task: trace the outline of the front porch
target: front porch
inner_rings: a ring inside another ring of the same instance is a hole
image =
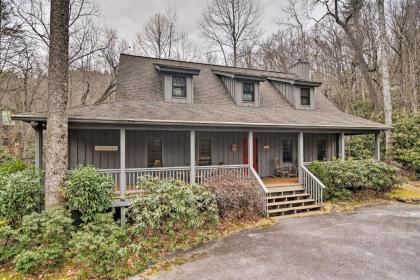
[[[247,180],[254,180],[265,201],[265,213],[274,215],[316,208],[322,204],[322,192],[323,184],[304,165],[314,160],[330,160],[334,158],[344,158],[344,132],[330,131],[254,130],[217,128],[186,129],[166,127],[148,127],[144,126],[119,128],[115,127],[94,127],[79,125],[69,129],[69,170],[79,165],[93,165],[101,172],[111,177],[114,183],[115,206],[127,206],[131,195],[144,191],[138,183],[138,178],[145,175],[162,178],[175,178],[186,182],[203,184],[212,177],[223,177],[228,172]],[[43,159],[40,147],[42,143],[42,134],[39,129],[37,135],[36,161],[39,165]],[[377,159],[379,160],[379,141],[376,142]]]

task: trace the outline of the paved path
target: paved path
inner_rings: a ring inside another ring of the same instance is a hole
[[[352,212],[329,214],[318,216],[280,220],[274,225],[267,229],[258,229],[241,232],[230,236],[215,243],[208,250],[208,255],[174,268],[168,272],[161,272],[151,279],[307,279],[420,279],[420,206],[412,205],[392,204],[361,209]]]

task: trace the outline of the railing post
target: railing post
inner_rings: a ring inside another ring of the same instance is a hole
[[[248,136],[248,163],[250,170],[253,166],[253,131],[249,131]]]
[[[375,133],[375,159],[376,161],[380,161],[380,133],[378,132],[379,133]]]
[[[299,183],[302,184],[303,184],[303,172],[302,167],[304,160],[304,154],[303,150],[304,144],[304,136],[303,132],[299,132],[298,139],[298,169]]]
[[[190,182],[191,184],[195,183],[196,179],[196,175],[195,156],[195,132],[196,131],[192,130],[190,132]]]

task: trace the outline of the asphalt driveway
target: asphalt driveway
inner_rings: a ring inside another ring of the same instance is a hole
[[[174,267],[171,271],[161,272],[151,279],[340,279],[420,279],[420,206],[399,204],[393,204],[359,209],[355,211],[300,218],[293,218],[279,221],[269,229],[258,229],[241,232],[230,236],[215,243],[207,249],[208,254],[180,266]]]

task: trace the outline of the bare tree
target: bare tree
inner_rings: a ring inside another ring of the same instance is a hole
[[[357,39],[356,34],[361,34],[362,30],[358,29],[359,25],[357,22],[360,10],[362,9],[364,1],[362,0],[349,1],[345,0],[316,0],[315,2],[321,4],[326,10],[325,14],[316,22],[318,22],[327,17],[332,17],[339,26],[341,27],[350,43],[354,52],[355,58],[364,80],[368,89],[368,92],[374,105],[377,110],[381,109],[381,104],[379,96],[370,75],[371,70],[370,70],[367,62],[366,62],[362,46],[360,40]]]
[[[258,28],[261,15],[261,9],[257,2],[250,0],[209,0],[201,18],[200,25],[202,36],[219,49],[223,56],[225,64],[228,65],[230,61],[229,56],[232,55],[232,62],[233,66],[237,66],[238,60],[245,54],[240,52],[241,48],[246,44],[251,45],[256,39],[260,37],[261,33]]]
[[[385,124],[392,127],[392,103],[390,85],[389,69],[388,60],[388,39],[386,31],[385,16],[385,9],[384,0],[377,0],[377,3],[379,15],[378,20],[379,20],[380,38],[381,61],[382,75],[382,89],[383,93],[384,113]],[[386,148],[388,152],[391,147],[391,131],[388,129],[385,133],[385,138]]]
[[[69,0],[55,0],[51,2],[49,53],[48,86],[48,102],[47,133],[46,144],[49,150],[46,156],[45,207],[50,208],[61,204],[61,198],[59,189],[62,185],[67,172],[68,156],[68,118],[67,114],[69,57],[69,30],[70,8]]]
[[[146,23],[142,31],[142,32],[137,33],[136,47],[138,48],[138,52],[143,55],[155,57],[160,58],[171,58],[173,53],[173,49],[174,43],[177,39],[176,28],[176,23],[177,17],[175,12],[169,8],[163,13],[157,13],[151,16]]]
[[[118,71],[120,54],[128,52],[130,48],[129,44],[124,40],[120,40],[117,35],[116,31],[113,29],[107,29],[105,33],[106,33],[106,39],[107,43],[105,48],[101,51],[100,56],[103,61],[104,61],[106,70],[111,74],[111,78],[109,83],[105,90],[101,95],[95,102],[95,104],[101,103],[109,99],[115,91],[116,87],[116,76]]]
[[[69,27],[70,41],[69,66],[78,67],[77,62],[87,56],[93,55],[104,48],[99,39],[101,35],[101,28],[94,22],[93,18],[97,17],[100,13],[94,1],[90,0],[70,0],[70,12]],[[47,49],[50,43],[50,32],[49,5],[52,0],[13,0],[12,2],[19,20],[22,25],[27,31],[28,35],[40,40]]]

